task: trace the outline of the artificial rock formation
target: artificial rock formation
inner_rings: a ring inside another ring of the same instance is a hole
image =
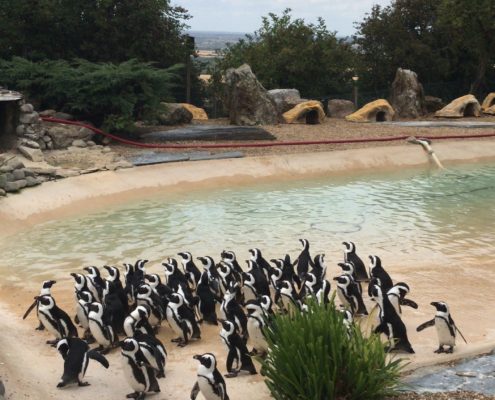
[[[274,89],[267,92],[272,99],[276,106],[278,114],[281,115],[295,107],[297,105],[305,101],[304,99],[301,99],[299,91],[296,89]]]
[[[264,87],[260,84],[249,65],[245,64],[236,69],[232,68],[228,69],[225,76],[225,81],[227,89],[227,107],[229,111],[230,124],[241,125],[258,125],[275,124],[278,120],[278,113],[274,102]]]
[[[356,122],[379,122],[390,121],[394,119],[395,113],[393,107],[389,104],[387,100],[383,99],[379,99],[374,101],[367,104],[352,114],[345,117],[347,121]]]
[[[164,125],[171,125],[186,124],[191,122],[193,118],[193,113],[181,103],[161,103],[162,107],[162,110],[158,117],[159,122]]]
[[[410,70],[398,68],[391,89],[390,103],[400,118],[418,118],[425,114],[424,95],[423,87],[419,81],[416,73]]]
[[[492,92],[487,95],[483,102],[481,106],[482,112],[486,114],[495,115],[495,92]]]
[[[319,101],[306,101],[297,105],[293,108],[282,115],[285,121],[285,122],[290,124],[304,122],[308,124],[318,124],[323,122],[325,118],[325,114],[322,106]]]
[[[352,101],[341,99],[333,99],[328,101],[327,110],[327,115],[332,118],[344,118],[349,115],[356,111],[356,107]]]
[[[472,117],[480,117],[481,107],[477,99],[472,95],[465,95],[454,100],[446,106],[440,110],[435,113],[435,117],[453,118]]]
[[[192,115],[193,116],[193,120],[208,120],[208,116],[206,112],[203,108],[200,108],[188,103],[180,103],[180,105],[187,109]]]

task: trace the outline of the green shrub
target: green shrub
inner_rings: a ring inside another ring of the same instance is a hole
[[[269,354],[263,364],[266,383],[274,398],[280,400],[330,400],[335,399],[358,400],[368,400],[381,399],[396,392],[402,367],[401,359],[390,360],[379,337],[375,335],[365,339],[358,326],[348,330],[342,321],[342,314],[335,309],[333,300],[327,307],[310,303],[308,313],[295,312],[288,315],[279,315],[273,318],[273,325],[266,331],[269,348]]]
[[[160,109],[160,101],[172,101],[171,91],[178,80],[177,72],[182,66],[178,65],[165,69],[154,68],[150,63],[142,63],[133,59],[120,64],[104,63],[93,63],[83,60],[69,62],[62,60],[33,62],[15,56],[11,61],[0,60],[0,85],[21,91],[40,108],[51,108],[73,114],[79,119],[88,120],[113,132],[129,131],[136,119],[153,120]]]

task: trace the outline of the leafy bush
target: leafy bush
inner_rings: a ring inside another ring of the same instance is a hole
[[[343,322],[342,314],[336,310],[333,301],[326,307],[310,303],[308,313],[295,312],[288,315],[279,315],[273,318],[273,325],[266,331],[269,348],[269,354],[263,365],[267,385],[276,400],[330,400],[335,399],[358,400],[364,399],[369,400],[380,399],[394,394],[399,384],[399,376],[402,368],[401,359],[389,360],[379,337],[375,335],[365,338],[358,327],[347,329]]]
[[[105,63],[92,63],[81,59],[70,62],[59,60],[49,60],[38,62],[33,62],[15,56],[11,61],[0,60],[0,84],[23,92],[41,108],[52,108],[74,114],[77,118],[88,120],[113,132],[129,131],[132,127],[134,119],[153,119],[159,110],[160,102],[172,100],[171,91],[178,80],[177,72],[182,66],[178,65],[165,69],[154,68],[150,63],[141,63],[134,59],[119,64]]]

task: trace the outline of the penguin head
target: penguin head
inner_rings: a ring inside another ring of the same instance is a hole
[[[103,305],[97,302],[93,302],[89,304],[88,303],[88,307],[89,313],[93,313],[100,317],[103,315]]]
[[[89,273],[88,274],[88,275],[93,278],[101,276],[98,268],[94,266],[90,266],[88,267],[84,267],[83,270],[84,270]]]
[[[299,239],[299,241],[300,241],[302,245],[304,250],[308,250],[309,248],[309,241],[305,239]]]
[[[315,265],[319,265],[320,267],[325,268],[325,260],[324,262],[325,254],[323,253],[319,253],[321,254],[317,254],[314,258],[314,263]]]
[[[183,265],[184,264],[185,264],[191,261],[192,261],[192,254],[189,252],[179,252],[177,255],[182,258]]]
[[[292,292],[292,287],[291,282],[290,282],[287,280],[283,280],[283,281],[278,283],[278,288],[282,293],[287,294]]]
[[[271,274],[270,276],[273,282],[275,282],[279,280],[282,277],[283,273],[282,269],[278,267],[275,267],[270,270]]]
[[[173,264],[167,263],[162,263],[162,267],[163,265],[165,269],[165,274],[167,277],[173,275],[176,269],[176,268]]]
[[[203,265],[204,269],[210,269],[214,264],[212,257],[208,256],[204,256],[206,257],[197,257],[197,258]]]
[[[223,261],[223,260],[217,265],[219,274],[225,279],[232,271],[233,267],[231,263],[228,261]]]
[[[145,264],[149,261],[145,259],[138,259],[135,264],[135,271],[142,271],[144,273],[145,268]]]
[[[38,296],[37,299],[40,306],[41,307],[48,309],[50,309],[54,307],[55,306],[55,302],[52,296],[48,295],[44,295],[42,296]]]
[[[257,314],[258,315],[262,314],[263,310],[259,300],[255,299],[250,299],[252,300],[248,300],[245,304],[245,307],[248,314],[249,315]]]
[[[148,319],[151,313],[149,307],[145,305],[140,305],[136,307],[135,312],[136,310],[138,317],[139,315],[139,319]]]
[[[149,283],[149,284],[152,288],[156,288],[160,283],[161,285],[161,280],[158,274],[147,274],[146,273],[145,278]]]
[[[65,361],[65,359],[69,351],[69,344],[67,338],[63,338],[57,342],[56,347],[59,352]]]
[[[119,343],[122,350],[122,353],[129,353],[134,354],[135,352],[136,354],[139,349],[139,345],[137,341],[135,339],[131,338],[126,338],[125,340]]]
[[[282,259],[271,259],[270,262],[274,264],[276,267],[277,268],[282,269],[284,264],[284,260]]]
[[[201,366],[203,366],[206,370],[211,371],[215,370],[216,368],[216,360],[215,356],[211,353],[204,353],[206,354],[198,355],[194,355],[193,358],[194,359],[199,361]]]
[[[134,269],[133,265],[128,263],[125,263],[123,264],[125,268],[125,275],[128,276],[129,274],[133,274],[134,270]]]
[[[226,334],[229,336],[233,334],[236,330],[234,323],[228,320],[219,319],[219,323],[220,321],[222,325],[222,329],[224,332],[224,334]]]
[[[342,263],[338,263],[338,266],[342,268],[342,270],[345,274],[352,275],[353,275],[354,271],[354,267],[352,263],[346,262]]]
[[[342,242],[343,246],[344,244],[344,249],[345,253],[349,254],[350,253],[354,253],[355,251],[355,245],[354,243],[349,241],[350,242]]]
[[[221,252],[221,256],[224,261],[228,261],[233,262],[236,260],[236,256],[234,252],[232,251],[228,251],[224,250]]]
[[[151,295],[152,291],[151,285],[144,283],[138,286],[137,293],[138,295],[147,296]]]
[[[273,302],[270,296],[266,295],[262,295],[259,299],[260,304],[263,308],[266,311],[271,312],[271,310]]]
[[[431,302],[430,304],[436,308],[437,312],[442,313],[449,313],[449,308],[447,304],[445,302],[441,301],[439,302]]]
[[[312,273],[306,273],[304,277],[305,284],[308,284],[308,286],[312,286],[316,284],[317,283],[317,279],[315,275]]]
[[[403,282],[399,282],[394,285],[393,288],[396,288],[399,292],[400,296],[403,297],[409,293],[410,289],[408,285],[407,284]]]
[[[256,268],[258,268],[258,266],[255,260],[251,259],[247,260],[246,259],[247,267],[248,265],[247,270],[249,272]]]
[[[243,272],[242,275],[244,285],[246,285],[246,284],[251,286],[254,285],[255,281],[254,277],[251,273],[247,272]]]
[[[376,285],[372,285],[369,291],[370,296],[373,301],[378,301],[380,304],[384,296],[383,295],[382,290],[380,286],[375,284]]]
[[[253,249],[249,249],[249,253],[251,254],[251,260],[256,262],[262,255],[260,249],[256,248],[251,248]]]
[[[174,293],[169,296],[169,304],[173,304],[177,306],[178,307],[182,306],[184,302],[184,299],[182,295],[178,293]]]
[[[110,281],[116,281],[120,279],[120,273],[118,269],[115,267],[106,265],[102,268],[106,269],[109,275]]]
[[[57,282],[54,280],[47,280],[49,281],[44,281],[42,285],[42,288],[45,289],[49,289]]]
[[[344,274],[333,278],[337,283],[337,286],[346,288],[351,282],[351,278],[352,279],[349,275]]]
[[[78,291],[77,293],[77,297],[80,301],[81,300],[86,303],[90,303],[94,301],[94,299],[92,293],[88,291],[84,290],[82,291]]]
[[[373,269],[382,267],[381,266],[381,260],[378,256],[372,255],[369,256],[370,262],[370,270],[373,271]]]

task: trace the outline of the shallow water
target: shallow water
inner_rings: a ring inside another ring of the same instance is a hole
[[[35,281],[48,277],[57,277],[88,265],[120,264],[144,257],[155,264],[180,251],[189,250],[195,256],[210,255],[217,259],[222,249],[236,250],[239,260],[247,259],[249,247],[260,247],[267,258],[283,256],[287,251],[295,258],[300,250],[299,238],[310,239],[312,253],[326,252],[328,265],[342,258],[342,240],[354,240],[363,259],[369,254],[380,255],[385,264],[409,265],[430,263],[447,268],[452,263],[469,265],[478,262],[483,256],[492,257],[495,247],[495,165],[460,165],[443,172],[416,169],[393,173],[357,175],[345,178],[330,177],[325,179],[298,181],[243,187],[224,188],[206,192],[199,191],[150,198],[123,206],[78,217],[40,224],[33,229],[2,239],[0,246],[0,277],[13,284],[28,274]]]

